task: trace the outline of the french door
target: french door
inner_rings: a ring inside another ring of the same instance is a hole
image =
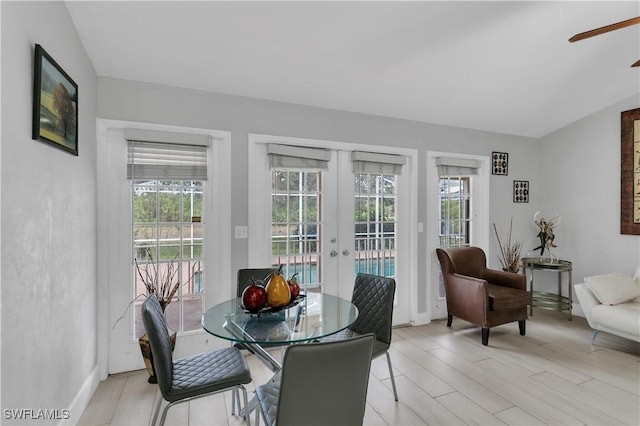
[[[289,167],[268,166],[266,143],[254,143],[252,151],[257,165],[250,174],[250,195],[261,189],[270,192],[270,198],[250,196],[249,241],[251,266],[282,265],[287,278],[297,272],[298,281],[306,291],[320,291],[350,299],[356,274],[360,272],[393,277],[397,282],[394,323],[400,324],[409,322],[411,309],[409,302],[413,283],[409,257],[410,238],[408,228],[410,208],[406,207],[409,180],[403,173],[407,166],[396,167],[398,174],[385,170],[354,171],[353,150],[327,148],[327,161],[320,166],[304,167],[293,165]],[[259,178],[257,172],[260,168],[270,179]],[[301,143],[297,140],[285,140],[290,143]],[[266,211],[271,214],[251,214]]]

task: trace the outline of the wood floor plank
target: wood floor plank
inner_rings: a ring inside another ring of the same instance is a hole
[[[452,387],[411,359],[394,349],[393,358],[393,367],[399,371],[423,391],[429,395],[434,397],[450,393],[454,391]]]
[[[420,424],[435,425],[458,425],[463,424],[462,419],[456,415],[445,406],[439,403],[438,400],[427,395],[423,392],[411,381],[407,377],[403,376],[396,379],[399,400],[410,408],[421,420]]]
[[[640,424],[640,418],[639,414],[640,405],[630,408],[617,401],[610,401],[606,404],[599,404],[602,399],[601,395],[586,388],[566,381],[559,377],[551,373],[547,372],[531,376],[531,380],[535,381],[563,395],[570,395],[572,399],[588,406],[590,410],[597,410],[614,420],[613,423],[632,424]]]
[[[484,360],[477,363],[477,366],[503,380],[518,384],[537,400],[542,401],[550,405],[585,424],[593,424],[602,425],[617,424],[616,419],[612,418],[596,408],[591,406],[570,393],[567,386],[563,389],[559,389],[542,381],[534,380],[532,376],[527,376],[507,365],[497,363],[495,360]]]
[[[368,388],[367,399],[368,403],[373,407],[378,416],[388,425],[418,425],[425,424],[419,416],[413,411],[403,401],[395,402],[392,390],[383,385],[379,380],[370,380]]]
[[[519,336],[517,324],[509,324],[492,329],[488,347],[480,343],[480,329],[455,318],[450,329],[442,319],[423,326],[394,328],[390,352],[400,398],[397,403],[394,399],[385,356],[373,360],[364,421],[365,425],[483,424],[535,425],[639,424],[640,390],[640,344],[605,333],[599,335],[595,344],[591,344],[591,330],[583,317],[568,321],[566,314],[536,309],[533,316],[527,321],[527,336]],[[154,400],[160,396],[157,385],[148,384],[146,371],[114,375],[101,382],[79,421],[83,425],[140,425],[149,423]],[[226,392],[175,406],[169,410],[169,423],[191,425],[243,425],[245,420],[231,414],[231,393]],[[247,359],[254,380],[247,387],[250,399],[256,386],[262,384],[271,378],[272,372],[254,357],[248,354]],[[279,359],[283,352],[276,350],[273,355]]]
[[[428,352],[422,351],[412,345],[410,341],[397,343],[394,347],[394,351],[401,353],[410,358],[437,377],[450,385],[451,387],[479,405],[485,408],[488,412],[493,413],[506,409],[513,406],[513,404],[500,396],[489,390],[481,384],[472,379],[438,359]]]
[[[514,426],[523,426],[546,425],[541,420],[525,412],[518,407],[513,407],[494,414],[496,418],[500,419],[503,423]]]
[[[101,383],[96,390],[89,403],[87,408],[78,421],[78,425],[93,425],[108,424],[114,415],[119,401],[127,381],[127,375],[114,375],[107,380]]]
[[[458,392],[454,392],[436,398],[437,402],[445,407],[457,417],[461,418],[464,424],[485,425],[492,425],[503,424],[499,419]]]
[[[538,398],[530,393],[527,387],[523,386],[521,382],[510,379],[505,380],[495,375],[493,371],[489,372],[474,363],[470,363],[448,350],[444,349],[432,350],[432,354],[475,380],[481,383],[486,387],[519,407],[524,411],[539,418],[546,423],[552,425],[573,425],[583,423],[575,417],[571,416],[542,399]]]
[[[110,423],[116,425],[135,425],[148,424],[151,418],[152,407],[155,395],[158,386],[147,383],[148,376],[144,374],[129,375],[113,417]]]
[[[602,397],[604,401],[614,401],[624,405],[625,407],[640,410],[640,397],[624,391],[616,387],[597,379],[592,379],[579,385],[596,393]]]

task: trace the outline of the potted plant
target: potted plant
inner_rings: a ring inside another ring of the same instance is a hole
[[[135,301],[141,297],[156,297],[159,301],[164,314],[167,307],[173,300],[176,293],[181,286],[187,284],[192,281],[199,269],[194,266],[200,261],[193,261],[193,266],[188,269],[192,271],[188,279],[182,280],[181,270],[178,260],[178,253],[172,259],[167,262],[158,262],[154,260],[151,249],[147,248],[144,253],[145,262],[139,262],[137,258],[134,259],[136,279],[137,283],[142,283],[145,288],[145,294],[140,294],[133,299],[128,305],[127,310]],[[157,383],[155,372],[153,365],[153,356],[146,331],[138,340],[145,366],[149,374],[148,383]],[[169,328],[169,332],[171,343],[171,351],[175,348],[177,332]],[[116,325],[125,315],[124,313],[116,322]]]
[[[511,218],[505,246],[503,245],[499,236],[495,223],[493,225],[495,234],[498,242],[499,252],[498,259],[500,262],[504,271],[517,273],[519,271],[521,251],[521,243],[518,241],[512,241],[512,226],[513,218]]]

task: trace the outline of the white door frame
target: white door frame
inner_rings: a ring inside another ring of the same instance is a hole
[[[98,347],[98,366],[101,379],[114,372],[144,368],[137,339],[131,332],[131,308],[119,322],[114,335],[114,321],[125,309],[131,298],[132,270],[131,266],[132,232],[131,216],[132,212],[130,183],[126,178],[127,145],[123,135],[124,129],[128,127],[157,131],[206,134],[212,137],[211,147],[208,151],[210,164],[203,220],[205,224],[205,309],[231,297],[230,285],[223,290],[214,287],[214,283],[231,282],[229,266],[231,262],[229,247],[231,243],[230,227],[231,219],[230,210],[214,206],[230,206],[230,161],[231,145],[229,132],[115,120],[97,119],[97,155],[98,227],[97,231],[98,249],[97,331]],[[208,339],[203,330],[179,334],[175,356],[180,357],[225,345],[220,339]],[[128,342],[114,352],[110,338]],[[216,280],[212,279],[215,270]]]
[[[390,153],[405,156],[407,161],[402,175],[398,176],[399,183],[398,208],[407,213],[407,220],[398,222],[397,237],[406,241],[405,252],[399,258],[399,262],[396,268],[396,274],[403,287],[408,289],[406,304],[407,308],[406,318],[394,315],[394,323],[411,323],[418,317],[417,284],[417,255],[418,151],[413,149],[310,139],[258,134],[248,134],[248,161],[250,165],[248,173],[248,252],[249,264],[256,267],[268,265],[270,257],[270,215],[263,212],[270,211],[271,199],[270,180],[264,178],[269,175],[269,166],[265,148],[268,143],[324,148],[336,151],[364,151],[380,153]],[[337,283],[335,288],[327,288],[327,291],[337,294]],[[349,252],[354,249],[349,247]]]
[[[439,212],[438,193],[439,189],[438,184],[439,180],[436,162],[437,157],[449,157],[476,160],[480,165],[477,176],[472,178],[480,184],[471,186],[473,205],[471,235],[472,244],[483,248],[489,259],[490,212],[489,208],[490,200],[490,158],[486,156],[445,152],[427,151],[426,169],[427,173],[426,195],[427,203],[427,226],[426,224],[427,254],[426,262],[427,268],[427,318],[432,319],[446,317],[446,308],[445,301],[438,298],[438,288],[440,267],[435,251],[439,246],[439,237],[438,216]]]

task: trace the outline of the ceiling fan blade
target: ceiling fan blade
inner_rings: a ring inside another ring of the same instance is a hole
[[[627,20],[608,25],[581,33],[575,35],[569,39],[570,42],[574,42],[588,38],[605,33],[640,23],[640,17],[636,17]]]
[[[640,67],[640,59],[638,60],[633,64],[632,63],[631,67]]]

